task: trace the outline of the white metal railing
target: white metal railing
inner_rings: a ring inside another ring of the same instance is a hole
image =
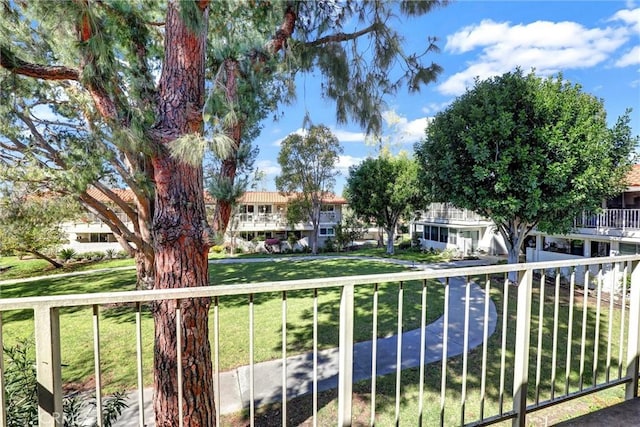
[[[579,217],[574,220],[574,228],[620,229],[624,231],[626,229],[640,229],[640,209],[604,209],[601,213],[595,213],[585,212]]]
[[[445,203],[432,203],[422,214],[421,220],[429,221],[457,221],[472,222],[489,221],[489,220],[474,212],[466,209],[460,209]]]
[[[215,402],[220,408],[220,339],[225,333],[220,322],[220,313],[225,307],[223,297],[246,295],[249,320],[249,402],[250,426],[254,423],[256,400],[254,392],[256,343],[254,339],[254,295],[270,296],[281,300],[282,353],[281,384],[273,384],[272,389],[281,388],[281,398],[285,403],[289,396],[287,382],[300,371],[289,373],[290,361],[287,352],[287,338],[292,319],[287,317],[287,295],[297,291],[310,291],[312,302],[313,365],[309,374],[313,404],[312,418],[317,426],[320,371],[318,330],[322,323],[319,314],[319,292],[338,289],[341,295],[336,313],[339,319],[338,360],[338,420],[331,422],[342,426],[351,425],[355,357],[370,356],[371,400],[371,425],[376,424],[379,375],[395,375],[394,416],[397,425],[406,414],[400,410],[403,400],[417,400],[415,418],[429,425],[486,425],[505,420],[524,427],[528,413],[607,388],[625,385],[627,399],[637,397],[640,350],[640,256],[623,256],[605,258],[411,272],[167,290],[156,290],[22,298],[0,300],[0,313],[13,310],[32,310],[34,315],[40,426],[59,425],[62,403],[60,310],[69,307],[92,307],[96,396],[102,396],[101,369],[101,337],[104,332],[99,313],[114,304],[130,303],[135,306],[136,355],[138,408],[144,405],[141,318],[145,305],[154,301],[212,297],[212,307]],[[364,305],[371,306],[371,342],[355,343],[354,316],[356,296],[360,311]],[[385,292],[395,292],[395,337],[380,337],[379,324],[389,321],[389,312],[380,309],[379,292],[384,286]],[[442,316],[435,322],[426,326],[427,296],[442,295]],[[405,290],[413,285],[421,300],[420,307],[403,306]],[[401,369],[419,368],[417,384],[404,384]],[[450,357],[455,353],[454,347],[460,347],[461,369],[453,379]],[[417,329],[405,332],[403,318],[421,319]],[[0,400],[0,424],[6,425],[4,400]],[[406,387],[420,387],[417,396],[403,394]],[[507,276],[517,272],[517,286],[510,285]],[[2,327],[7,328],[9,322],[0,317],[0,345],[2,340]],[[587,287],[577,286],[577,274],[583,275]],[[176,312],[177,330],[182,330],[180,323],[183,313]],[[144,412],[139,410],[139,426],[145,426]],[[283,420],[287,420],[287,403],[281,407]],[[386,358],[396,361],[385,367],[380,360]],[[436,420],[424,420],[429,414],[438,414]],[[181,375],[178,371],[178,391],[182,391]],[[617,293],[606,294],[605,289],[620,289]],[[0,385],[4,384],[4,373],[0,369]],[[434,352],[440,355],[439,360],[430,359]],[[413,340],[421,344],[412,346],[405,341]],[[481,347],[481,352],[470,352],[473,347]],[[452,403],[452,396],[457,393],[460,398]],[[433,369],[427,379],[425,369]],[[480,385],[469,378],[480,378]],[[432,396],[439,389],[439,400]],[[221,411],[216,411],[219,426]],[[182,346],[179,335],[177,349]],[[543,370],[550,364],[551,372]],[[358,293],[367,288],[368,294]]]

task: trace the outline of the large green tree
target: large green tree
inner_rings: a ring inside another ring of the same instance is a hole
[[[281,172],[276,178],[276,187],[282,193],[293,196],[289,202],[288,219],[291,223],[311,221],[313,230],[309,240],[313,255],[318,253],[318,233],[322,203],[333,190],[337,173],[335,169],[342,148],[336,136],[324,125],[311,126],[303,135],[295,133],[286,137],[282,142],[278,158],[278,162],[281,168]]]
[[[57,268],[63,267],[51,254],[61,245],[67,242],[67,237],[61,227],[62,222],[71,218],[79,212],[77,205],[72,198],[58,197],[52,198],[50,194],[42,194],[13,187],[3,192],[0,196],[0,252],[12,251],[28,253],[45,260]]]
[[[384,151],[378,158],[368,158],[358,165],[350,167],[345,193],[350,207],[359,217],[368,222],[374,222],[385,230],[387,236],[386,251],[389,255],[394,253],[394,237],[399,220],[410,215],[417,210],[423,208],[426,202],[425,193],[420,187],[418,180],[418,164],[404,152],[395,157]]]
[[[628,111],[609,129],[603,102],[595,97],[583,92],[580,86],[563,80],[562,76],[541,79],[532,73],[525,74],[520,69],[483,81],[477,80],[474,86],[456,100],[444,111],[438,114],[426,130],[426,138],[415,146],[420,164],[422,187],[438,201],[449,202],[460,208],[466,208],[492,219],[507,246],[509,263],[517,262],[524,239],[536,227],[542,232],[563,233],[571,230],[573,218],[584,210],[598,210],[604,200],[617,194],[625,188],[625,177],[632,160],[631,155],[639,139],[631,134]]]
[[[317,70],[325,97],[335,102],[338,122],[353,119],[372,132],[379,128],[382,100],[404,86],[414,91],[435,79],[441,70],[437,64],[423,64],[422,54],[403,52],[401,35],[391,27],[396,15],[419,16],[447,1],[360,2],[356,1],[213,1],[204,0],[155,2],[106,0],[6,1],[1,2],[0,29],[0,162],[7,178],[29,175],[15,172],[19,169],[40,169],[53,190],[74,195],[84,207],[99,216],[112,230],[122,245],[136,256],[140,281],[159,289],[208,285],[207,254],[213,233],[205,216],[202,153],[211,145],[221,156],[220,176],[233,188],[240,148],[260,131],[260,122],[295,94],[295,75]],[[177,402],[175,302],[164,301],[154,304],[155,340],[154,375],[156,426],[177,426],[178,406],[182,405],[185,425],[211,426],[215,421],[207,315],[209,306],[208,299],[181,300],[184,318],[182,324],[184,402]],[[127,214],[133,225],[132,231],[115,214],[111,206],[91,197],[90,187],[96,188]],[[231,194],[221,202],[219,230],[226,227],[233,198]],[[134,204],[129,204],[110,189],[114,184],[128,186],[134,194]],[[424,54],[436,49],[432,39],[425,38]]]

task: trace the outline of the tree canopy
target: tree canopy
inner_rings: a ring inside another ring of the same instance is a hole
[[[418,209],[423,209],[426,203],[425,194],[420,187],[418,180],[418,165],[413,159],[402,153],[396,157],[383,153],[378,158],[367,158],[358,166],[352,166],[349,170],[345,192],[350,207],[359,217],[368,222],[374,222],[387,233],[387,246],[386,250],[388,254],[394,254],[394,240],[395,230],[399,220],[410,215]]]
[[[281,168],[281,174],[276,177],[276,187],[280,192],[295,196],[289,203],[293,205],[290,210],[288,221],[293,222],[311,220],[313,231],[310,241],[312,253],[317,254],[317,240],[322,201],[334,189],[336,172],[334,168],[342,151],[340,143],[335,135],[324,125],[311,126],[303,135],[295,133],[288,136],[282,141],[281,147],[278,157],[278,162]],[[291,217],[292,213],[296,218]]]
[[[73,199],[61,197],[52,198],[50,195],[27,192],[14,187],[0,197],[0,251],[4,252],[9,251],[28,253],[45,260],[57,268],[62,266],[55,258],[54,253],[59,246],[67,242],[67,237],[61,227],[62,222],[71,218],[78,213],[78,207]]]
[[[603,102],[592,95],[583,92],[581,87],[564,80],[562,76],[539,78],[533,72],[526,74],[518,70],[482,81],[476,80],[474,87],[458,98],[427,127],[425,139],[415,146],[420,167],[422,187],[438,201],[449,202],[460,208],[466,208],[492,219],[507,244],[510,262],[516,261],[524,239],[535,226],[542,232],[565,233],[571,229],[574,217],[586,210],[598,210],[604,200],[624,190],[626,176],[638,138],[631,135],[628,112],[609,129]]]

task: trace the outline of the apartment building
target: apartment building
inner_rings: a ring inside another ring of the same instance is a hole
[[[258,237],[286,239],[292,234],[299,238],[307,237],[314,231],[310,220],[304,221],[294,224],[288,223],[286,218],[287,206],[291,197],[284,196],[277,192],[246,192],[239,202],[237,210],[230,221],[228,232],[247,240],[251,240]],[[63,224],[63,228],[69,239],[69,243],[64,247],[69,247],[81,253],[111,249],[117,250],[121,249],[109,227],[93,214],[86,213],[76,219]],[[319,228],[319,246],[323,245],[327,238],[335,238],[335,226],[341,221],[343,208],[347,204],[345,199],[332,194],[328,194],[323,199],[322,203]],[[104,203],[109,204],[111,208],[126,225],[132,228],[129,218],[116,206],[99,191],[93,189],[89,190],[91,196]],[[133,203],[133,193],[127,189],[116,189],[115,191],[125,202]],[[205,194],[205,201],[208,211],[212,211],[216,201]]]

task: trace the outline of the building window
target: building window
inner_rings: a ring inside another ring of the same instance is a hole
[[[634,255],[640,253],[638,250],[638,246],[637,244],[627,243],[620,243],[619,246],[619,254],[622,255]]]
[[[272,212],[272,205],[258,205],[258,213],[263,214],[271,214]]]
[[[448,228],[444,227],[441,227],[440,230],[440,237],[439,241],[445,243],[449,242],[448,241]]]
[[[334,228],[320,228],[319,231],[320,236],[333,236],[335,235],[335,231]]]
[[[430,238],[429,240],[436,242],[440,241],[439,240],[439,227],[431,226],[430,229],[431,229]]]
[[[321,211],[326,212],[334,212],[335,210],[335,205],[321,205]]]
[[[244,214],[250,213],[254,213],[254,205],[241,205],[240,210],[241,213],[246,213]]]
[[[450,229],[449,232],[448,239],[448,243],[455,245],[457,244],[457,234],[458,230],[456,229]]]

